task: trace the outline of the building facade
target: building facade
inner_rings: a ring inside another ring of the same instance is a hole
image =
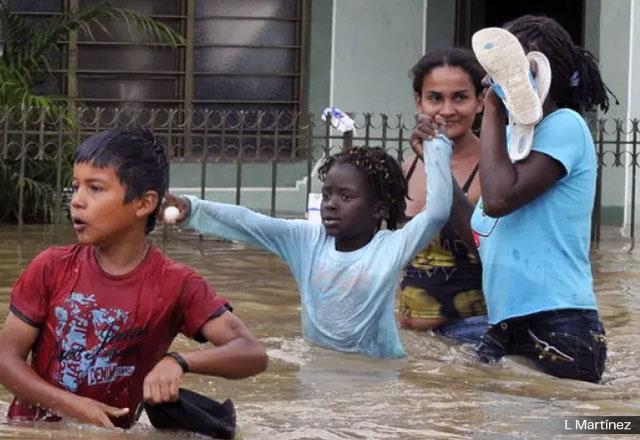
[[[143,43],[119,27],[108,35],[97,30],[93,39],[80,33],[61,43],[62,54],[53,60],[54,78],[41,82],[42,92],[63,94],[84,105],[105,107],[160,108],[183,110],[311,112],[317,115],[326,107],[334,106],[348,112],[395,115],[403,115],[404,121],[411,121],[414,113],[409,70],[426,50],[454,45],[469,46],[472,33],[485,26],[498,26],[508,20],[527,13],[550,15],[558,20],[571,34],[575,42],[590,50],[599,59],[602,76],[621,104],[613,106],[605,118],[627,120],[640,117],[640,84],[632,79],[640,77],[640,0],[538,0],[534,2],[503,0],[111,0],[111,4],[126,7],[156,18],[183,35],[186,43],[174,49]],[[629,226],[633,171],[625,161],[624,166],[603,168],[602,210],[604,223]],[[304,159],[294,157],[281,166],[276,180],[282,212],[302,212],[305,206],[307,165]],[[8,0],[9,7],[36,23],[64,11],[97,3],[97,0]],[[207,165],[206,197],[232,202],[238,176],[232,160]],[[255,160],[244,173],[243,204],[262,210],[267,203],[270,167]],[[175,164],[172,168],[172,186],[184,192],[198,193],[200,164]],[[616,148],[629,149],[623,138]]]
[[[478,29],[489,26],[499,26],[506,21],[524,14],[542,14],[556,18],[570,33],[576,42],[589,50],[598,58],[603,78],[619,100],[619,105],[612,105],[607,115],[597,115],[611,120],[608,129],[613,129],[613,119],[629,120],[640,117],[640,83],[633,78],[640,78],[640,3],[636,0],[539,0],[534,2],[498,0],[312,0],[309,106],[314,112],[328,103],[344,110],[362,112],[413,113],[413,101],[408,73],[409,69],[426,50],[453,45],[470,46],[470,36]],[[604,223],[629,226],[632,191],[632,170],[628,162],[621,168],[604,167],[603,172],[602,211]],[[630,149],[630,145],[621,143],[619,148]]]

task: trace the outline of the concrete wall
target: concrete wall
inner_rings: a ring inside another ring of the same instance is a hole
[[[408,119],[414,115],[413,100],[408,72],[425,50],[453,45],[455,25],[455,2],[451,0],[312,0],[311,5],[311,22],[309,46],[309,70],[308,111],[318,114],[329,105],[353,112],[402,113]],[[585,46],[599,58],[603,78],[621,101],[621,105],[612,107],[606,117],[627,119],[640,116],[640,81],[632,79],[640,77],[640,0],[586,0]],[[627,170],[608,167],[604,169],[603,208],[603,222],[610,224],[620,224],[629,222],[630,174]],[[208,182],[210,198],[228,201],[235,200],[233,171],[233,166],[212,165]],[[294,188],[299,188],[306,173],[306,164],[280,167],[278,201]],[[255,187],[270,187],[270,165],[248,167],[243,186]],[[199,181],[192,182],[197,174],[180,166],[172,167],[178,171],[172,178],[172,185],[183,188],[199,188]],[[243,197],[257,209],[265,210],[269,205],[271,192],[256,191]],[[284,203],[281,208],[286,212],[301,211],[305,201],[295,194],[291,203]],[[219,188],[226,188],[224,196]]]
[[[428,0],[312,0],[312,21],[310,41],[310,70],[309,111],[317,115],[326,107],[333,106],[345,111],[359,113],[355,123],[363,125],[364,119],[362,113],[374,113],[372,124],[379,125],[381,121],[379,113],[394,115],[399,112],[411,126],[415,112],[409,70],[425,51],[425,22]],[[319,181],[313,176],[311,192],[319,192]],[[318,129],[322,129],[323,123],[317,117],[315,122]],[[371,135],[376,136],[380,131],[373,129]],[[320,154],[317,148],[314,157],[319,158]],[[327,72],[329,76],[328,89],[326,78]]]
[[[306,164],[288,163],[278,164],[276,171],[276,187],[275,191],[276,209],[276,214],[280,216],[303,216],[306,209]],[[241,193],[240,204],[254,210],[265,213],[270,213],[272,195],[271,183],[273,179],[273,169],[271,164],[249,164],[242,165],[241,174]],[[236,164],[213,164],[206,164],[205,175],[205,199],[225,203],[236,203],[236,188],[237,168]],[[170,180],[170,187],[172,192],[181,195],[186,194],[201,197],[201,190],[202,168],[201,164],[177,163],[171,165]]]
[[[308,106],[305,110],[318,116],[324,108],[330,105],[333,0],[312,0],[311,5],[308,66],[309,85],[307,98]],[[279,164],[277,172],[276,201],[276,210],[278,216],[303,216],[306,209],[306,180],[307,166],[306,162],[297,164]],[[263,213],[269,213],[271,205],[272,164],[248,164],[243,166],[240,204]],[[236,176],[237,172],[235,164],[209,164],[206,168],[205,199],[227,203],[236,203]],[[171,183],[172,191],[178,194],[201,195],[201,164],[174,164],[171,168]],[[316,118],[316,125],[321,122]]]
[[[424,51],[426,7],[426,0],[387,0],[383,1],[361,0],[334,0],[333,19],[332,87],[331,104],[345,111],[401,113],[408,117],[414,117],[414,108],[408,72]]]
[[[311,24],[309,42],[309,74],[308,103],[308,111],[318,116],[324,108],[330,106],[331,94],[331,70],[332,36],[333,0],[313,0],[311,3]]]
[[[604,80],[620,101],[620,105],[616,105],[611,101],[611,108],[605,117],[611,120],[615,118],[626,119],[640,116],[640,109],[637,102],[638,97],[637,84],[633,85],[632,78],[640,73],[640,60],[638,56],[633,56],[638,50],[637,32],[633,28],[638,26],[639,21],[637,0],[608,0],[605,5],[601,4],[600,16],[599,63],[602,76]],[[630,196],[629,169],[605,167],[603,174],[603,213],[604,219],[607,223],[616,222],[620,223],[622,219],[614,218],[624,209],[624,225],[629,223],[628,204]],[[636,87],[635,96],[632,88]],[[615,128],[612,123],[609,128]]]
[[[437,49],[442,49],[450,47],[454,45],[455,37],[455,24],[456,20],[455,15],[456,2],[449,0],[427,0],[426,47],[426,51]]]
[[[633,118],[640,119],[640,0],[632,0],[630,14],[630,38],[631,46],[629,49],[629,79],[626,100],[628,107],[628,118]],[[634,189],[636,198],[635,209],[636,213],[635,218],[636,231],[640,225],[640,175],[637,176],[636,185]],[[625,187],[629,188],[625,195],[626,206],[630,206],[631,200],[631,185],[629,184]],[[628,209],[625,215],[625,225],[630,222],[630,213]],[[627,182],[630,183],[631,175],[627,172]],[[637,172],[640,173],[640,168]]]

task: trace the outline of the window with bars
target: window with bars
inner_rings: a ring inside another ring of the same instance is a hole
[[[300,105],[300,93],[302,37],[302,13],[300,0],[254,0],[246,1],[228,0],[206,1],[196,1],[194,43],[194,105],[217,108],[285,110],[298,109]]]
[[[98,28],[92,29],[93,39],[81,32],[60,43],[61,53],[52,58],[53,75],[43,75],[37,89],[43,93],[66,95],[77,103],[106,109],[82,122],[98,130],[117,125],[127,125],[136,110],[165,109],[166,113],[156,114],[152,128],[164,138],[173,157],[189,158],[206,156],[210,160],[235,161],[241,153],[248,160],[267,160],[275,155],[295,161],[307,154],[297,149],[299,132],[296,125],[297,112],[306,110],[305,94],[306,80],[305,52],[310,0],[109,0],[111,5],[130,9],[160,21],[184,36],[185,44],[179,47],[169,47],[147,42],[124,24],[114,23],[107,32]],[[65,11],[95,4],[102,0],[9,0],[9,8],[25,17],[35,25]],[[185,117],[183,110],[194,111],[191,118]]]
[[[108,34],[94,28],[94,40],[80,33],[75,40],[60,42],[63,54],[52,59],[53,76],[43,77],[38,86],[41,92],[65,94],[76,101],[92,106],[108,107],[125,105],[134,107],[205,108],[216,110],[258,110],[299,111],[304,109],[305,68],[304,63],[308,0],[111,0],[110,4],[134,10],[163,22],[185,37],[186,45],[176,48],[160,47],[137,38],[122,25],[115,24]],[[101,0],[9,0],[9,9],[25,16],[35,25],[65,10],[95,4]]]

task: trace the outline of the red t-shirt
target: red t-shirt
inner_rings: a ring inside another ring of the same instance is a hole
[[[225,300],[217,296],[204,280],[187,266],[174,262],[153,245],[144,260],[135,270],[125,275],[115,277],[103,271],[96,261],[94,247],[77,244],[66,247],[51,247],[40,254],[32,261],[12,288],[10,310],[27,323],[39,328],[40,333],[32,349],[32,368],[47,382],[76,394],[94,399],[116,407],[129,407],[129,415],[113,422],[126,428],[133,423],[136,410],[142,399],[144,378],[165,354],[177,333],[202,341],[199,331],[208,320],[222,314],[229,306]],[[8,414],[8,418],[57,419],[50,413],[14,398]]]

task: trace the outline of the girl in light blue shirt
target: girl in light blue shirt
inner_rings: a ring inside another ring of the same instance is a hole
[[[425,209],[400,229],[396,229],[404,219],[406,184],[399,164],[382,149],[356,147],[328,158],[319,171],[319,177],[323,181],[321,209],[322,225],[302,220],[287,220],[268,217],[240,206],[211,202],[192,197],[180,198],[167,196],[167,203],[180,209],[179,222],[188,217],[188,224],[199,232],[256,245],[276,254],[288,264],[300,290],[302,306],[301,314],[303,336],[308,340],[323,347],[351,353],[362,353],[372,357],[395,358],[404,356],[394,315],[395,291],[403,268],[419,250],[425,247],[448,219],[452,203],[453,184],[450,171],[451,141],[442,136],[425,144],[425,171],[429,183],[426,195]]]

